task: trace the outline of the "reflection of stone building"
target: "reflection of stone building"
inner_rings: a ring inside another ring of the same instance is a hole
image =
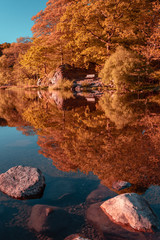
[[[61,98],[56,98],[58,97],[52,94],[52,97],[50,98],[54,99],[55,103],[56,103],[57,107],[63,110],[69,110],[84,106],[88,106],[90,110],[91,111],[96,110],[95,105],[98,101],[98,99],[94,97],[92,98],[88,98],[88,99],[82,96],[78,96],[74,98],[63,99]]]
[[[84,106],[84,107],[87,106],[89,107],[90,111],[92,111],[96,110],[96,107],[95,107],[98,102],[99,98],[99,96],[95,96],[95,95],[90,93],[85,96],[81,95],[77,95],[75,96],[72,94],[64,96],[65,93],[58,92],[60,91],[45,92],[41,91],[42,92],[37,92],[41,99],[42,97],[47,103],[47,101],[52,104],[55,103],[59,109],[64,110],[69,110],[77,108]],[[67,91],[66,93],[67,94]]]

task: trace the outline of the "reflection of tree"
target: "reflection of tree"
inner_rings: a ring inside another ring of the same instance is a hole
[[[116,129],[112,123],[108,121],[103,112],[99,110],[96,112],[90,112],[88,107],[84,108],[79,108],[73,111],[67,111],[66,114],[65,128],[57,128],[51,127],[47,130],[45,128],[46,137],[40,137],[38,142],[41,147],[41,152],[47,157],[51,158],[56,166],[62,170],[67,171],[80,169],[82,171],[87,173],[91,171],[99,177],[106,185],[111,186],[114,181],[120,179],[128,181],[137,186],[146,187],[151,184],[160,184],[159,167],[160,155],[160,151],[158,147],[158,143],[160,140],[160,129],[158,124],[159,116],[149,112],[150,107],[153,103],[148,102],[148,109],[144,116],[142,115],[143,109],[146,110],[146,100],[144,99],[136,100],[132,99],[131,103],[128,102],[128,106],[133,107],[133,113],[134,118],[130,125],[120,129]],[[134,117],[141,115],[141,119]],[[134,112],[137,109],[138,114]],[[127,124],[130,121],[126,121]]]
[[[160,167],[160,150],[159,146],[160,138],[160,108],[158,96],[148,96],[136,98],[132,95],[125,95],[115,96],[116,101],[111,102],[112,97],[105,94],[97,106],[97,111],[91,111],[89,105],[69,108],[69,110],[59,109],[54,101],[47,100],[47,95],[43,98],[37,101],[36,95],[30,95],[19,93],[9,92],[0,94],[0,117],[8,122],[9,126],[15,126],[22,131],[28,130],[27,125],[34,127],[39,135],[38,139],[38,143],[41,148],[40,153],[47,157],[52,159],[54,164],[60,169],[66,171],[74,171],[79,170],[87,173],[91,171],[99,177],[103,183],[110,187],[115,180],[126,180],[137,186],[147,187],[151,184],[160,184],[160,177],[159,173]],[[122,116],[117,120],[115,116],[118,118],[118,112]],[[107,107],[102,104],[108,103]],[[102,109],[107,109],[103,113]],[[113,109],[113,116],[111,110],[108,109]],[[116,103],[118,104],[116,109]]]
[[[125,126],[125,125],[134,121],[138,116],[144,112],[145,106],[143,102],[136,101],[135,97],[134,99],[135,96],[125,94],[113,93],[115,94],[105,93],[102,98],[101,98],[99,103],[101,107],[105,113],[106,117],[110,119],[113,123],[114,122],[117,127],[117,128],[121,128]]]
[[[107,185],[111,185],[114,180],[122,179],[130,182],[137,185],[147,186],[152,183],[153,184],[155,183],[160,184],[159,169],[160,153],[157,142],[158,143],[160,139],[160,129],[157,129],[157,136],[150,129],[143,134],[143,129],[147,129],[149,124],[144,118],[141,123],[136,122],[136,125],[132,126],[120,131],[110,130],[110,133],[103,130],[98,135],[98,128],[97,131],[90,131],[85,128],[81,128],[77,131],[72,131],[72,137],[65,138],[64,144],[60,144],[68,158],[72,163],[73,166],[77,166],[81,171],[87,172],[92,171]],[[151,116],[147,121],[154,121]],[[64,164],[60,167],[64,168]]]
[[[21,133],[27,136],[32,136],[36,135],[36,134],[34,130],[31,126],[20,126],[22,127],[17,127],[17,130],[23,132]]]
[[[7,125],[12,127],[25,126],[27,125],[26,121],[22,118],[22,114],[24,110],[25,109],[30,105],[31,101],[33,101],[36,97],[34,93],[31,94],[30,92],[20,91],[7,91],[1,90],[0,93],[0,116],[1,120],[3,118],[7,124]]]

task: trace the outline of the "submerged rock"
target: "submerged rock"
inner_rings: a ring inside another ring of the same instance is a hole
[[[73,240],[90,240],[87,238],[80,237],[77,237],[73,238]]]
[[[158,220],[156,216],[153,212],[148,203],[144,198],[139,195],[135,193],[126,193],[117,196],[104,202],[100,207],[104,212],[107,215],[115,222],[121,225],[128,226],[136,230],[146,232],[152,232],[156,229],[158,229]]]
[[[131,184],[128,182],[119,180],[115,182],[114,182],[112,186],[112,188],[118,191],[131,187]]]
[[[45,233],[46,235],[50,235],[55,234],[67,227],[70,223],[70,215],[64,210],[58,207],[43,205],[37,205],[33,206],[31,214],[28,225],[29,227],[29,228],[33,229],[37,232]]]
[[[112,197],[115,197],[117,194],[113,191],[112,191],[108,188],[105,186],[101,184],[99,184],[98,188],[93,191],[88,195],[87,199],[86,199],[88,203],[93,203],[103,201],[108,199]]]
[[[0,177],[0,191],[14,198],[21,199],[35,198],[40,196],[43,192],[45,185],[45,181],[44,177],[39,169],[26,166],[24,167],[20,165],[21,166],[17,166],[13,167],[6,172],[1,174]]]
[[[65,240],[88,240],[90,239],[86,238],[80,236],[76,234],[72,234],[74,235],[71,235],[64,239]]]
[[[148,203],[152,205],[157,205],[155,206],[160,207],[160,186],[156,185],[151,185],[146,191],[143,195],[143,197],[148,201],[146,202],[150,202]]]

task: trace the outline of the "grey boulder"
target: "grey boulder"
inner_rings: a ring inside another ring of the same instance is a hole
[[[118,224],[131,227],[132,228],[139,231],[148,232],[152,232],[157,229],[158,229],[158,220],[156,216],[153,212],[148,203],[143,197],[135,193],[126,193],[117,196],[113,198],[106,201],[100,206],[104,213],[111,218],[111,220]]]
[[[6,172],[1,174],[0,177],[0,191],[10,196],[11,197],[19,199],[24,199],[40,197],[41,193],[42,194],[45,187],[45,181],[44,177],[39,169],[26,166],[25,167],[20,165],[21,166],[17,166],[13,167]]]

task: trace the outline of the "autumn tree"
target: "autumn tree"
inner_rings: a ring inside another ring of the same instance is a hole
[[[147,28],[148,26],[148,31],[140,29],[143,31],[144,36],[144,44],[138,49],[136,50],[141,51],[141,52],[146,58],[149,64],[149,62],[154,58],[160,57],[159,56],[158,51],[159,47],[160,31],[160,2],[158,1],[151,1],[152,3],[152,14],[149,18],[146,14],[146,19],[145,17]]]
[[[47,66],[49,59],[49,53],[51,49],[50,49],[45,46],[43,41],[39,38],[38,38],[34,40],[31,46],[25,54],[21,54],[20,56],[20,60],[19,60],[22,67],[24,67],[29,73],[37,76],[37,78],[41,75],[45,75],[43,74],[47,73]]]
[[[3,50],[6,48],[9,48],[10,47],[10,43],[6,43],[6,42],[2,44],[0,44],[0,56],[4,55],[3,54]]]
[[[13,43],[9,46],[7,43],[0,45],[0,53],[1,79],[7,79],[9,75],[14,72],[22,79],[26,78],[42,77],[51,70],[53,70],[59,65],[65,63],[74,64],[82,66],[87,65],[91,62],[95,62],[101,67],[113,52],[114,53],[119,45],[124,47],[129,50],[137,52],[145,58],[149,68],[153,60],[159,60],[160,56],[159,45],[159,38],[160,34],[159,30],[160,18],[159,20],[160,5],[158,0],[137,0],[133,1],[127,0],[83,0],[79,1],[71,0],[48,0],[45,9],[41,11],[36,15],[32,17],[34,24],[32,28],[33,35],[33,39],[21,37],[17,39],[17,43]],[[8,69],[5,73],[2,69]],[[13,79],[14,74],[11,78]]]
[[[21,38],[17,38],[16,41],[18,43],[28,43],[32,41],[30,37],[19,37]]]
[[[26,52],[30,45],[30,42],[25,43],[19,42],[15,42],[17,43],[11,43],[8,48],[8,44],[2,51],[2,55],[0,58],[0,70],[1,68],[0,77],[1,81],[5,83],[9,83],[14,84],[17,82],[17,73],[15,76],[14,71],[16,69],[18,69],[19,74],[21,72],[18,60],[20,54],[24,54]]]
[[[46,5],[47,5],[44,11],[40,11],[37,15],[33,16],[32,19],[34,22],[34,24],[32,28],[33,36],[35,38],[40,38],[45,40],[45,45],[46,47],[50,47],[52,46],[54,57],[55,55],[55,60],[53,61],[57,62],[57,66],[59,64],[63,64],[66,52],[65,54],[64,43],[61,38],[60,40],[61,33],[62,32],[57,29],[57,24],[59,23],[60,19],[63,15],[67,6],[70,5],[68,4],[74,0],[49,0]]]
[[[118,0],[113,1],[109,0],[105,1],[101,0],[83,0],[81,1],[75,1],[68,6],[60,22],[59,27],[62,33],[63,33],[62,38],[66,40],[68,49],[72,49],[73,54],[72,59],[75,63],[81,62],[94,61],[98,63],[103,63],[106,58],[114,49],[118,45],[123,45],[129,47],[144,45],[147,37],[149,37],[152,31],[153,27],[157,25],[157,13],[153,6],[153,1],[144,0],[140,1]]]

